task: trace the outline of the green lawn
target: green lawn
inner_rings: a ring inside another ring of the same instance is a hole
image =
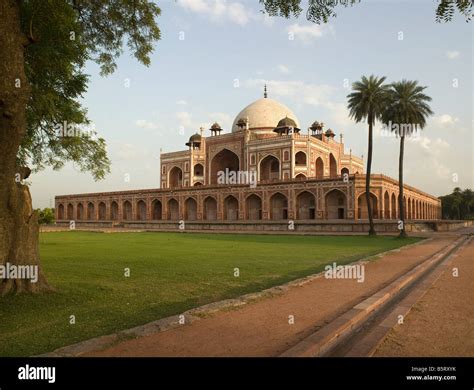
[[[367,256],[415,242],[416,238],[401,240],[393,237],[339,236],[289,236],[165,233],[121,233],[113,234],[78,232],[41,233],[40,246],[43,267],[50,282],[58,292],[39,295],[7,296],[0,299],[0,356],[22,356],[42,353],[83,340],[139,325],[171,315],[178,314],[196,306],[260,290],[320,271],[328,264],[336,261],[342,264]],[[75,314],[76,324],[71,326],[68,319]],[[124,277],[124,268],[130,268],[130,277]],[[240,268],[240,277],[234,277],[234,268]]]

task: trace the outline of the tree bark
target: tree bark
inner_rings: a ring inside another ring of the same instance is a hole
[[[0,0],[0,141],[0,267],[7,264],[16,265],[29,265],[38,267],[38,281],[34,284],[28,279],[0,279],[0,296],[12,292],[37,292],[51,289],[41,269],[38,245],[39,237],[39,230],[37,216],[33,211],[30,193],[28,186],[22,184],[22,168],[17,166],[17,156],[21,142],[26,133],[26,106],[30,96],[30,88],[25,74],[24,61],[24,52],[27,39],[21,31],[20,16],[20,1],[10,0]]]
[[[408,236],[405,229],[405,214],[403,198],[404,194],[403,187],[403,170],[404,148],[404,143],[405,137],[403,134],[400,138],[399,164],[399,216],[401,224],[401,227],[399,235],[400,238],[404,238]]]
[[[371,169],[372,160],[373,138],[373,115],[369,113],[368,118],[369,129],[368,140],[368,154],[367,159],[366,182],[366,198],[367,208],[369,220],[369,235],[373,236],[377,234],[376,233],[373,220],[371,200],[370,193]]]

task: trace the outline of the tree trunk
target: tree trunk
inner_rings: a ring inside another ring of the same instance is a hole
[[[405,214],[403,198],[404,194],[403,189],[403,170],[404,148],[404,141],[405,137],[403,134],[400,138],[399,164],[399,216],[401,224],[401,227],[399,235],[400,238],[404,238],[408,236],[405,229]]]
[[[372,161],[373,136],[373,115],[369,113],[368,118],[369,129],[368,140],[368,154],[367,159],[366,182],[366,198],[367,208],[369,220],[369,235],[376,235],[373,219],[370,192],[371,167]]]
[[[38,245],[39,231],[37,216],[33,211],[29,187],[21,183],[25,170],[17,166],[17,154],[21,143],[26,133],[26,106],[31,93],[25,73],[24,64],[24,50],[27,40],[20,28],[20,1],[12,0],[0,0],[0,148],[0,266],[9,265],[29,265],[38,267],[38,279],[36,283],[32,283],[29,279],[0,279],[0,295],[12,292],[38,292],[50,289],[40,266]]]

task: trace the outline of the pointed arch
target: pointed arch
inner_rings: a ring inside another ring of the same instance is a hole
[[[185,215],[185,220],[192,221],[197,220],[197,204],[196,200],[192,197],[188,197],[190,198],[187,198],[184,205],[185,207],[184,213]]]
[[[407,220],[408,218],[408,208],[407,197],[405,196],[403,196],[404,215],[404,219]]]
[[[77,220],[81,220],[84,219],[84,207],[82,203],[78,203],[76,209],[76,218]]]
[[[110,209],[111,216],[110,220],[118,220],[119,218],[119,207],[117,202],[116,201],[112,201],[111,206],[111,211]]]
[[[270,218],[273,220],[280,220],[288,218],[288,201],[286,196],[279,192],[277,192],[271,196],[270,201]]]
[[[303,191],[298,194],[296,199],[297,219],[303,220],[314,219],[316,214],[315,209],[315,195],[308,191]]]
[[[298,166],[306,166],[307,164],[307,157],[306,153],[302,151],[298,151],[295,155],[295,165]]]
[[[297,180],[299,180],[303,181],[307,179],[307,177],[302,173],[301,173],[295,176],[296,181]]]
[[[225,172],[227,168],[229,172],[239,172],[240,163],[238,155],[232,151],[226,148],[224,148],[213,157],[211,161],[210,168],[210,184],[218,184],[218,172]]]
[[[345,219],[347,216],[347,199],[345,193],[338,189],[332,189],[326,193],[325,197],[325,201],[326,219]]]
[[[331,152],[329,155],[329,167],[330,177],[332,178],[336,178],[337,176],[338,169],[337,165],[337,161],[333,154]]]
[[[87,220],[95,220],[95,207],[94,203],[90,202],[89,202],[87,206]]]
[[[236,197],[229,195],[224,200],[224,219],[227,220],[238,220],[239,216],[239,203]]]
[[[169,187],[172,188],[178,188],[183,186],[183,173],[180,167],[174,166],[169,172]]]
[[[315,166],[316,172],[316,178],[322,179],[324,176],[324,163],[321,157],[317,157]]]
[[[104,202],[100,202],[98,206],[99,216],[99,220],[106,220],[106,204]]]
[[[167,218],[169,220],[179,220],[179,203],[176,199],[172,198],[168,200],[167,209],[168,207]]]
[[[123,202],[123,220],[132,220],[132,205],[130,201],[127,200]]]
[[[270,181],[274,181],[280,179],[280,175],[281,167],[280,160],[276,157],[272,155],[268,155],[260,161],[259,166],[259,181],[261,182]]]
[[[390,205],[391,205],[390,201],[390,197],[388,191],[386,190],[384,194],[384,218],[386,219],[390,219],[391,215],[390,210]]]
[[[204,217],[205,220],[217,220],[217,202],[215,198],[211,196],[207,196],[209,197],[206,197],[203,203]]]
[[[392,193],[391,198],[391,219],[397,219],[397,203],[395,193]]]
[[[67,219],[69,220],[73,220],[74,218],[74,208],[72,204],[70,202],[67,206]]]
[[[64,218],[64,206],[63,204],[59,204],[58,207],[58,220],[63,220]]]
[[[152,219],[155,220],[160,220],[163,218],[162,213],[163,213],[162,208],[162,203],[160,200],[156,199],[155,198],[152,202],[152,207],[151,205],[152,211]]]
[[[368,219],[368,211],[366,198],[366,194],[364,191],[363,193],[359,195],[357,205],[358,203],[358,219]],[[369,196],[370,196],[370,200],[372,208],[373,218],[375,219],[379,219],[378,202],[376,195],[371,192]]]
[[[137,202],[136,209],[136,214],[137,212],[136,218],[137,220],[141,220],[142,221],[147,219],[147,209],[146,204],[144,200],[140,200]]]
[[[262,218],[262,201],[261,199],[258,195],[254,194],[250,194],[246,199],[246,219],[251,220],[261,220]]]
[[[204,175],[204,168],[202,164],[198,163],[196,165],[195,163],[193,170],[194,176],[201,177]]]

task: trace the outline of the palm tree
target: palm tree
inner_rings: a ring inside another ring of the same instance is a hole
[[[423,93],[426,87],[418,85],[417,81],[402,80],[402,81],[391,84],[386,108],[382,116],[382,120],[384,124],[389,126],[391,131],[395,132],[400,139],[399,164],[399,215],[401,223],[401,227],[399,237],[403,238],[407,236],[405,228],[405,216],[403,200],[403,171],[404,145],[405,137],[411,135],[415,130],[424,128],[426,124],[426,118],[433,113],[428,104],[432,99]]]
[[[373,126],[376,120],[380,119],[385,106],[385,102],[389,86],[383,84],[387,77],[378,77],[371,75],[369,78],[362,76],[361,80],[353,83],[352,88],[353,92],[348,95],[348,108],[350,112],[350,117],[357,122],[361,122],[367,120],[368,126],[368,147],[366,177],[366,200],[370,226],[369,235],[376,235],[373,221],[372,206],[370,196],[370,187],[373,140]]]

